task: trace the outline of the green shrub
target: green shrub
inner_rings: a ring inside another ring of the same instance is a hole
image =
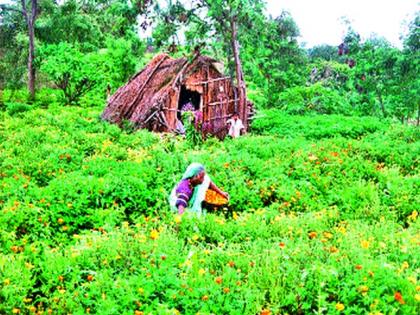
[[[317,83],[307,87],[297,86],[299,87],[290,88],[286,90],[279,95],[278,104],[275,105],[290,114],[304,114],[310,112],[315,112],[321,114],[341,114],[348,115],[352,113],[352,108],[346,96],[340,94],[336,90],[326,87],[319,83]]]
[[[23,103],[15,102],[6,102],[5,104],[7,112],[12,116],[21,113],[23,113],[30,110],[31,108],[31,106],[27,104]]]

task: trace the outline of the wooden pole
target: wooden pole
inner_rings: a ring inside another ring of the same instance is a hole
[[[239,44],[237,38],[237,34],[236,17],[232,17],[230,21],[231,22],[232,42],[232,46],[235,64],[237,81],[238,93],[239,103],[238,109],[239,115],[246,129],[248,125],[247,119],[248,115],[247,113],[246,96],[246,88],[245,83],[243,79],[243,75],[240,58],[239,53]]]

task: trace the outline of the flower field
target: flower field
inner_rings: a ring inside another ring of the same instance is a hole
[[[195,146],[183,139],[141,131],[122,130],[99,120],[100,108],[72,108],[51,105],[49,109],[36,108],[19,112],[0,112],[0,314],[322,314],[418,314],[420,307],[419,159],[420,153],[419,129],[372,118],[333,116],[288,116],[277,111],[267,111],[254,122],[251,133],[234,141],[209,139],[205,143]],[[202,162],[215,183],[231,195],[229,205],[200,218],[174,215],[168,210],[167,195],[191,161]]]

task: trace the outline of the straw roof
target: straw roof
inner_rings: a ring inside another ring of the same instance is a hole
[[[109,99],[108,104],[103,113],[102,118],[113,123],[121,124],[125,120],[129,120],[138,128],[145,128],[152,115],[168,108],[170,100],[178,91],[183,78],[187,77],[205,65],[210,67],[222,76],[218,69],[217,61],[209,57],[198,55],[190,62],[185,57],[177,59],[172,58],[166,54],[159,54],[142,70],[130,79],[126,85],[119,88],[113,96]],[[162,124],[165,124],[165,116],[161,115]]]

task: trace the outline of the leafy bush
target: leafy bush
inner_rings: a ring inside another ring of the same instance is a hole
[[[261,112],[260,117],[253,122],[252,127],[254,133],[266,135],[276,135],[284,137],[296,137],[301,136],[308,139],[317,139],[337,137],[340,136],[353,139],[379,131],[384,131],[389,125],[390,122],[371,117],[350,117],[339,115],[329,115],[295,116],[279,110],[268,110]]]
[[[74,104],[85,94],[96,87],[103,79],[103,74],[97,69],[100,69],[100,61],[97,54],[85,54],[81,52],[79,48],[67,43],[62,43],[55,45],[47,45],[40,49],[40,70],[48,75],[58,88],[61,89],[68,104]]]
[[[68,104],[73,104],[78,103],[80,99],[84,98],[83,104],[90,105],[99,105],[104,102],[106,88],[115,89],[123,84],[134,73],[135,67],[135,61],[132,50],[132,42],[122,39],[115,39],[109,38],[107,41],[107,48],[96,52],[84,52],[81,47],[63,42],[56,45],[48,45],[41,47],[39,61],[41,65],[40,70],[48,75],[58,88],[61,89]],[[88,93],[93,91],[97,91],[92,96]]]
[[[335,90],[325,87],[320,82],[307,87],[300,86],[287,89],[279,95],[278,104],[275,105],[290,114],[304,114],[310,112],[314,112],[322,114],[339,114],[350,115],[352,108],[346,97],[341,95]]]
[[[23,113],[31,109],[31,106],[25,103],[13,102],[6,102],[5,105],[7,112],[12,116],[16,114]]]

